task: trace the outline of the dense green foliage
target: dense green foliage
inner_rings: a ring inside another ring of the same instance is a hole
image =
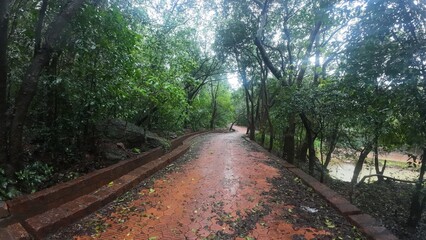
[[[357,184],[359,174],[369,153],[377,156],[379,151],[423,149],[423,153],[412,152],[425,162],[426,141],[426,3],[422,0],[367,0],[351,1],[329,0],[303,0],[177,1],[161,0],[155,1],[97,0],[37,1],[7,1],[0,3],[0,171],[0,197],[9,198],[21,192],[37,191],[50,173],[84,160],[83,155],[96,153],[98,124],[111,119],[123,119],[152,131],[181,131],[186,128],[196,129],[221,127],[234,121],[247,125],[250,139],[257,138],[268,149],[282,155],[284,159],[307,169],[311,175],[319,175],[323,180],[335,149],[356,153],[357,157],[352,183]],[[422,190],[426,164],[422,164],[413,197],[409,225],[415,226],[426,203],[426,196]],[[242,87],[233,91],[225,80],[229,74],[238,75]],[[376,157],[375,170],[379,175],[384,173]]]
[[[389,0],[335,1],[313,0],[267,1],[223,1],[221,23],[216,36],[216,46],[225,58],[234,64],[243,85],[237,103],[245,103],[245,117],[252,140],[257,134],[257,140],[267,148],[280,154],[288,161],[307,169],[310,174],[325,176],[333,153],[338,149],[357,154],[356,166],[351,183],[355,185],[368,153],[378,155],[379,151],[403,150],[420,158],[424,151],[411,152],[415,149],[425,149],[426,97],[426,27],[425,2],[412,0]],[[426,195],[422,192],[425,164],[419,172],[419,179],[412,202],[411,215],[421,216],[426,200]],[[376,158],[375,169],[377,174],[386,174]],[[415,226],[420,219],[410,219],[408,225]]]
[[[1,110],[6,120],[0,128],[2,133],[0,168],[0,198],[9,198],[21,192],[33,192],[51,183],[50,175],[70,175],[62,171],[86,160],[84,156],[95,154],[98,140],[97,126],[106,120],[121,119],[134,123],[150,131],[182,132],[185,128],[197,129],[223,127],[232,120],[231,94],[224,77],[223,62],[219,61],[196,36],[201,31],[194,21],[198,16],[192,11],[203,6],[188,1],[183,3],[140,1],[137,6],[131,1],[43,1],[6,1],[8,6],[1,6],[7,13],[7,28],[1,34],[7,34],[6,59],[2,64],[6,64],[7,76],[2,76],[2,82],[7,89],[0,97],[7,107]],[[58,18],[71,7],[75,7],[62,27],[55,29]],[[14,128],[14,124],[24,126],[21,138],[14,138],[20,127]],[[27,110],[19,102],[26,98],[31,104]],[[35,72],[31,66],[40,63],[40,72]],[[27,87],[32,90],[33,94],[19,92]],[[15,117],[20,110],[24,120]],[[34,75],[36,79],[28,79],[28,74]],[[37,60],[40,55],[46,60]],[[61,35],[56,38],[52,37],[57,33]]]

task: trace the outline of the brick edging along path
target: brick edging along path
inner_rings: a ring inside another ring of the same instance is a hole
[[[361,210],[352,204],[346,199],[341,196],[336,192],[295,166],[267,151],[255,141],[250,140],[245,136],[246,140],[259,146],[269,157],[282,162],[284,167],[296,176],[301,179],[303,183],[311,188],[322,197],[334,208],[347,219],[370,239],[377,240],[397,240],[398,238],[394,235],[375,219],[370,215],[362,213]]]
[[[69,224],[91,213],[105,205],[135,186],[141,181],[163,168],[184,154],[189,148],[192,139],[207,132],[199,132],[191,133],[172,140],[171,145],[171,151],[167,153],[159,147],[131,159],[122,161],[109,167],[98,170],[68,182],[62,183],[36,193],[22,196],[7,202],[11,216],[0,221],[0,239],[4,240],[25,239],[30,239],[33,237],[40,239],[59,227]]]

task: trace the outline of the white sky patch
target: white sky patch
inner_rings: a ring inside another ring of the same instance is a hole
[[[316,57],[315,56],[311,56],[309,59],[309,60],[312,65],[316,65],[315,64]],[[320,67],[324,62],[324,58],[321,56],[320,55],[319,61]]]
[[[238,74],[234,73],[227,73],[227,79],[231,88],[233,89],[231,90],[236,90],[241,87],[241,83],[239,79]]]

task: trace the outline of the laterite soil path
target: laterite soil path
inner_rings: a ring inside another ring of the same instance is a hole
[[[71,237],[75,239],[147,239],[151,240],[170,239],[315,239],[333,239],[342,233],[343,238],[349,237],[346,232],[336,231],[336,221],[340,221],[347,229],[352,227],[340,219],[328,223],[323,219],[319,220],[323,227],[309,225],[309,219],[301,223],[295,220],[308,217],[317,218],[316,213],[306,213],[299,216],[295,208],[299,200],[289,203],[273,196],[273,179],[281,179],[283,172],[267,163],[269,159],[266,153],[243,138],[243,129],[237,128],[238,132],[209,134],[199,140],[193,150],[186,154],[187,159],[175,170],[164,171],[155,177],[151,184],[145,184],[134,190],[131,197],[120,199],[111,205],[81,221],[63,233],[56,234],[53,239]],[[306,198],[319,198],[315,194],[309,193]],[[295,178],[289,172],[285,172],[290,181]],[[276,180],[277,184],[286,184]],[[303,186],[302,191],[308,192]]]

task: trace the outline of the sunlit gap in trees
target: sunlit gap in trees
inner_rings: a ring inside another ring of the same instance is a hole
[[[212,46],[214,40],[215,32],[214,19],[217,13],[211,6],[214,3],[198,0],[192,0],[180,1],[168,0],[164,1],[156,0],[143,2],[137,0],[133,2],[134,6],[142,8],[145,10],[151,21],[153,21],[159,26],[170,25],[171,28],[179,28],[181,23],[182,26],[189,27],[197,31],[193,36],[196,41],[200,43],[199,45],[203,53],[210,55],[215,55]],[[176,12],[183,13],[184,18],[174,19],[172,15]]]
[[[232,90],[236,90],[240,88],[241,87],[241,83],[239,79],[238,74],[234,72],[235,73],[227,73],[227,79],[230,86]]]

